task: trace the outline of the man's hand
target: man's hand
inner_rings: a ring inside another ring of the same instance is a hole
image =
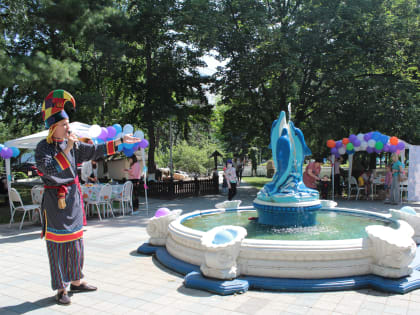
[[[74,146],[74,143],[79,142],[79,140],[76,134],[72,133],[70,133],[67,138],[68,141],[67,144],[66,148],[63,151],[67,156],[71,150]]]

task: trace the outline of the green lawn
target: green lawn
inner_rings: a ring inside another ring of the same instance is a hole
[[[263,187],[264,185],[272,180],[271,178],[263,177],[243,177],[242,180],[243,181],[258,189],[264,188]]]

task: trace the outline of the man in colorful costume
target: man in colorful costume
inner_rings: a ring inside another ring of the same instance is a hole
[[[75,108],[75,100],[71,94],[63,90],[54,90],[47,95],[42,106],[42,113],[46,128],[49,128],[49,133],[46,139],[39,142],[35,152],[36,163],[45,189],[42,202],[42,210],[44,218],[43,235],[46,239],[50,268],[52,289],[58,291],[56,298],[59,304],[70,304],[70,299],[67,294],[66,288],[70,282],[70,290],[74,292],[87,291],[93,291],[98,288],[81,281],[83,277],[82,271],[84,258],[83,239],[83,224],[84,216],[82,196],[77,171],[77,164],[90,160],[95,160],[106,155],[110,155],[116,153],[116,148],[121,142],[134,143],[141,140],[128,135],[123,138],[96,145],[79,142],[77,136],[71,133],[68,114],[63,110],[66,103],[71,103]]]

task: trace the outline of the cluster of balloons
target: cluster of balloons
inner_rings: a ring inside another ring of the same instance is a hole
[[[12,157],[14,158],[20,155],[20,151],[18,148],[14,147],[8,147],[2,144],[0,144],[0,157],[2,157],[4,159],[9,159]]]
[[[88,132],[89,138],[90,136],[95,143],[101,143],[117,139],[127,134],[130,134],[142,140],[138,143],[132,144],[123,143],[118,146],[118,151],[122,152],[128,157],[132,156],[137,149],[148,147],[149,143],[144,137],[144,133],[140,130],[134,132],[134,128],[131,124],[127,124],[123,127],[119,124],[114,124],[113,126],[103,127],[97,125],[93,125],[89,128]]]
[[[399,154],[401,150],[405,150],[405,143],[401,141],[396,137],[391,137],[384,135],[377,131],[373,131],[365,134],[360,133],[357,135],[352,134],[348,138],[344,138],[341,140],[335,141],[331,139],[327,141],[327,146],[331,149],[331,153],[337,157],[344,154],[353,154],[358,151],[365,151],[369,153],[373,153],[374,152],[378,153],[385,152],[395,153]]]

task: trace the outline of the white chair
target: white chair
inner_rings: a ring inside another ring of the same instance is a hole
[[[92,206],[96,207],[99,219],[102,220],[101,213],[100,214],[102,206],[103,207],[103,211],[104,217],[109,214],[109,211],[111,213],[113,217],[115,217],[113,212],[111,200],[112,196],[112,186],[109,184],[107,184],[102,187],[101,188],[95,200],[88,199],[87,204],[87,209],[88,209]]]
[[[348,199],[350,199],[350,195],[352,190],[356,190],[356,200],[358,200],[359,195],[360,191],[366,189],[363,187],[359,187],[356,179],[353,175],[350,179],[350,193],[348,197]]]
[[[37,205],[41,205],[42,200],[43,190],[44,189],[42,185],[36,185],[32,187],[31,192],[32,203]]]
[[[119,211],[120,210],[122,211],[122,215],[124,216],[126,207],[131,210],[131,214],[133,214],[132,192],[133,188],[133,183],[130,181],[126,181],[123,186],[122,193],[118,196],[117,196],[112,200],[118,202],[120,205]]]
[[[42,217],[41,212],[40,205],[36,204],[26,205],[23,204],[21,197],[17,190],[15,188],[11,188],[9,194],[10,205],[12,209],[12,213],[11,218],[9,225],[10,227],[13,222],[15,211],[22,211],[24,212],[21,223],[20,222],[19,230],[21,230],[25,218],[26,212],[29,212],[29,217],[31,220],[31,211],[38,210],[40,218],[41,223],[42,225]],[[16,207],[15,203],[19,204]]]
[[[408,193],[408,180],[405,181],[401,182],[400,183],[400,203],[404,202],[403,201],[403,195],[405,191],[407,197]]]

